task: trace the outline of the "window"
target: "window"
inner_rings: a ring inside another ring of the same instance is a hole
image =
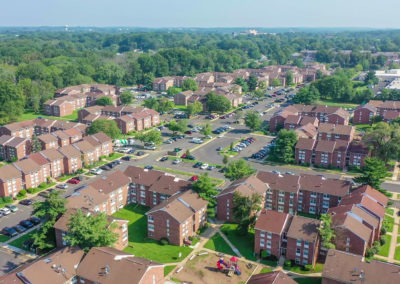
[[[311,214],[315,214],[316,210],[315,211],[315,207],[310,207],[309,210],[310,215]]]
[[[278,206],[278,212],[283,212],[284,211],[284,207],[282,206]]]
[[[272,204],[268,203],[266,205],[266,209],[271,210],[272,210]]]
[[[140,193],[140,197],[145,198],[146,196],[146,192],[145,191],[141,191]]]
[[[296,250],[296,256],[300,256],[301,252],[301,250],[302,249],[298,248]]]
[[[284,204],[284,198],[279,198],[278,201],[279,204]]]
[[[264,238],[265,236],[265,232],[261,231],[260,233],[260,237]]]
[[[265,245],[265,240],[264,239],[260,239],[260,247],[264,247]]]
[[[304,248],[308,248],[307,249],[309,248],[309,242],[308,241],[304,241]]]
[[[149,215],[148,216],[148,222],[153,223],[154,221],[154,220],[153,216]]]
[[[301,246],[302,244],[302,240],[298,239],[297,238],[296,245],[297,246]]]
[[[350,244],[350,239],[348,236],[346,239],[346,246],[349,246]]]
[[[297,211],[301,212],[302,210],[302,206],[300,205],[298,205]]]
[[[303,253],[303,257],[306,258],[308,258],[309,253],[308,249],[304,249]]]
[[[170,225],[170,220],[168,218],[166,221],[166,226],[169,227]]]
[[[285,194],[285,192],[283,191],[279,191],[279,196],[284,196]]]
[[[325,208],[329,208],[329,201],[323,201],[323,207]]]
[[[152,224],[148,224],[148,231],[154,232],[154,225]]]
[[[308,260],[304,259],[303,258],[303,263],[302,261],[303,265],[307,265],[308,264]]]
[[[324,200],[325,199],[329,199],[330,197],[330,195],[325,193],[323,195]]]
[[[272,233],[271,232],[267,232],[267,238],[270,239],[272,238]]]
[[[267,242],[267,248],[271,248],[271,242],[269,239]]]
[[[290,198],[293,199],[294,197],[294,193],[290,193]]]
[[[295,261],[296,264],[300,264],[300,259],[298,258],[296,258]]]
[[[303,197],[301,195],[298,199],[298,203],[302,203],[303,199]]]
[[[316,199],[315,198],[311,198],[310,201],[310,205],[314,205],[315,207],[316,203]]]

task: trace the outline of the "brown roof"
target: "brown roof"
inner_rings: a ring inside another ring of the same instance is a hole
[[[333,141],[321,140],[317,142],[317,147],[316,145],[315,151],[322,152],[324,152],[333,153],[335,148],[335,141]]]
[[[64,134],[65,133],[71,137],[82,137],[82,135],[81,131],[77,130],[79,129],[73,128],[68,129],[64,130]]]
[[[108,200],[108,197],[104,192],[94,188],[90,186],[87,187],[82,190],[74,193],[68,199],[67,197],[67,202],[66,207],[68,208],[83,209],[91,210],[98,205],[102,204]]]
[[[23,173],[27,174],[38,171],[40,170],[41,166],[32,159],[30,158],[28,158],[23,160],[15,162],[13,165],[18,169],[22,171]]]
[[[374,200],[375,200],[383,206],[386,206],[389,200],[387,196],[375,189],[369,185],[363,185],[361,186],[352,192],[352,194],[360,193],[366,195],[367,195]]]
[[[77,157],[79,157],[81,155],[80,151],[73,146],[71,145],[66,145],[68,146],[64,146],[57,149],[58,151],[68,158]]]
[[[274,271],[272,272],[252,275],[250,278],[247,282],[247,284],[296,284],[297,282],[293,280],[293,279],[283,272],[281,271]]]
[[[354,215],[360,218],[371,226],[375,228],[378,228],[380,223],[378,218],[357,206],[353,204],[349,204],[347,205],[340,205],[336,207],[329,208],[328,213],[333,215],[338,214],[347,214]]]
[[[385,214],[385,207],[380,204],[376,201],[371,198],[367,195],[361,194],[363,193],[355,192],[357,193],[352,193],[346,196],[341,200],[340,205],[355,204],[359,206],[363,207],[368,210],[374,214],[378,217],[383,218]]]
[[[281,190],[286,192],[290,192],[297,193],[299,189],[299,185],[300,177],[295,175],[282,174],[278,174],[269,172],[259,171],[257,174],[257,178],[259,178],[263,183],[267,184],[267,187],[272,190]]]
[[[37,283],[41,283],[64,284],[73,278],[76,274],[76,270],[84,255],[84,251],[77,248],[66,247],[39,259],[31,263],[27,264],[13,272],[0,278],[0,284],[6,284],[10,283],[16,284]]]
[[[64,139],[69,139],[70,135],[69,135],[63,131],[61,130],[57,130],[59,131],[52,132],[52,136],[53,135],[59,138],[59,139],[66,140]]]
[[[94,283],[111,284],[116,284],[114,283],[123,284],[140,283],[149,268],[154,267],[162,267],[165,265],[142,258],[132,256],[132,255],[116,249],[108,247],[93,247],[87,254],[77,269],[77,274],[85,279],[89,280]]]
[[[368,154],[369,152],[369,150],[367,146],[361,142],[354,142],[354,141],[350,143],[349,150],[352,153],[357,153]]]
[[[26,128],[29,128],[34,127],[34,121],[32,120],[26,120],[28,121],[24,121],[7,124],[1,127],[4,127],[10,130],[10,131],[14,131]]]
[[[97,133],[93,135],[90,135],[99,142],[103,144],[103,143],[112,142],[112,139],[104,133],[102,132],[98,132],[100,133]]]
[[[240,192],[242,195],[249,196],[256,194],[264,195],[267,190],[267,186],[255,175],[253,175],[246,178],[243,178],[233,182],[218,195],[219,196],[236,192]]]
[[[49,162],[43,155],[42,156],[40,152],[35,153],[31,154],[27,157],[30,159],[34,161],[39,165],[41,166],[49,164]]]
[[[313,242],[317,240],[318,236],[318,228],[320,225],[320,221],[316,219],[309,218],[301,216],[295,215],[292,219],[287,235],[287,237],[304,240],[304,241]]]
[[[318,118],[314,117],[304,116],[300,117],[302,118],[300,122],[300,126],[301,124],[302,126],[310,123],[314,125],[315,124],[317,124],[317,126],[319,122]]]
[[[55,135],[49,134],[46,134],[38,136],[38,139],[43,142],[47,144],[48,143],[52,142],[56,142],[58,141],[57,137],[53,136]]]
[[[20,178],[21,177],[21,173],[17,168],[12,165],[5,165],[0,168],[0,180],[4,182],[10,179],[16,178]]]
[[[171,196],[178,192],[184,191],[190,188],[190,183],[187,181],[182,180],[176,177],[168,175],[163,175],[153,183],[149,189],[149,191],[156,192],[163,194],[165,194]]]
[[[102,176],[97,178],[89,184],[91,186],[96,189],[101,190],[107,194],[112,192],[119,188],[129,184],[130,183],[130,179],[122,172],[118,170],[114,171],[110,174],[106,176]]]
[[[366,261],[363,256],[335,250],[331,249],[328,252],[322,275],[323,278],[331,279],[335,282],[344,283],[383,284],[387,284],[400,283],[400,266],[373,259]]]
[[[296,124],[296,125],[300,123],[302,117],[298,115],[288,115],[285,121],[285,125],[286,123],[291,124]]]
[[[349,193],[351,186],[350,182],[348,181],[338,179],[326,178],[321,176],[302,174],[300,181],[300,190],[304,190],[314,192],[324,193],[336,196],[342,197]]]
[[[318,132],[318,131],[317,127],[313,124],[312,123],[308,123],[294,130],[298,135],[301,138],[308,138],[313,139],[317,136]]]
[[[165,173],[160,171],[154,170],[149,170],[134,166],[128,166],[125,171],[124,174],[130,178],[132,182],[139,184],[145,185],[146,186],[150,186],[158,180],[161,176],[165,175]]]
[[[173,197],[161,203],[154,207],[145,214],[153,213],[157,211],[164,211],[181,223],[185,222],[189,218],[190,218],[199,210],[207,206],[208,202],[199,197],[199,195],[193,191],[189,190]]]
[[[91,152],[95,150],[95,147],[90,143],[86,140],[82,140],[84,141],[80,141],[73,144],[73,146],[81,151],[82,153],[86,153]]]
[[[318,130],[321,133],[327,133],[343,135],[350,135],[355,127],[347,125],[342,125],[327,123],[320,123]]]
[[[297,149],[306,150],[310,150],[311,152],[314,148],[316,141],[315,139],[301,138],[299,138],[297,143],[295,147]]]
[[[280,235],[282,234],[289,219],[289,214],[281,212],[270,210],[268,210],[264,209],[260,214],[257,219],[255,226],[255,229],[269,232]]]
[[[26,140],[28,139],[17,137],[12,136],[4,135],[0,137],[1,138],[2,138],[0,142],[0,146],[1,145],[12,147],[18,147],[20,144],[25,143],[29,140]]]
[[[51,162],[54,161],[58,160],[63,159],[63,155],[58,151],[55,149],[48,149],[40,152],[42,156],[43,156],[48,160]]]

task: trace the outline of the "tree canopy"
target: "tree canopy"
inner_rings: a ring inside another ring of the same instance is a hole
[[[186,119],[182,119],[177,122],[174,120],[170,121],[168,125],[168,129],[174,132],[185,132],[187,130],[188,126],[188,121]]]
[[[365,184],[369,185],[378,190],[381,190],[381,187],[380,187],[384,180],[388,175],[387,169],[384,162],[376,158],[372,157],[369,157],[364,159],[364,167],[361,168],[361,175],[354,178],[354,181],[358,183]]]
[[[208,175],[208,173],[201,174],[198,178],[192,185],[193,190],[197,192],[202,198],[214,204],[216,203],[216,199],[215,196],[219,193],[216,189],[216,185]]]
[[[240,179],[251,175],[256,172],[255,171],[245,160],[241,159],[237,160],[235,160],[229,163],[225,172],[225,177],[231,180],[232,181]]]
[[[162,137],[161,136],[161,132],[156,130],[152,130],[145,133],[140,133],[135,136],[136,139],[144,143],[153,143],[157,145],[161,144],[163,141]]]
[[[189,116],[191,116],[200,113],[203,109],[203,104],[201,102],[197,101],[196,101],[193,103],[188,104],[187,108],[187,112]]]
[[[253,131],[255,131],[260,130],[262,123],[262,121],[259,113],[258,112],[253,110],[254,111],[251,111],[247,112],[245,118],[244,117],[245,125],[248,127]]]
[[[112,99],[110,97],[106,96],[104,96],[100,97],[100,98],[96,100],[96,104],[98,105],[105,106],[110,105],[110,106],[114,105],[114,103]]]
[[[119,97],[121,102],[123,105],[127,105],[132,104],[134,99],[133,94],[129,91],[125,91],[121,93]]]
[[[122,134],[120,129],[118,127],[117,123],[113,120],[101,119],[97,119],[99,120],[96,120],[88,127],[86,131],[88,135],[95,134],[101,132],[103,132],[108,136],[113,139],[119,138],[121,134]]]
[[[185,91],[189,90],[194,91],[196,91],[198,88],[196,81],[194,79],[188,78],[189,79],[185,79],[182,83],[182,90]]]
[[[216,112],[223,113],[229,111],[232,106],[230,101],[224,96],[220,95],[217,95],[213,92],[211,92],[206,95],[206,103],[208,111],[212,112]]]
[[[297,142],[298,138],[298,136],[296,132],[292,130],[281,129],[278,134],[278,136],[275,145],[272,150],[272,154],[276,160],[278,160],[284,163],[292,163],[294,162],[295,154],[295,146]]]

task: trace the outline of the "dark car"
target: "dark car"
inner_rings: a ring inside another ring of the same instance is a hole
[[[122,160],[126,161],[130,161],[131,160],[131,156],[125,156],[121,158]]]
[[[160,161],[162,162],[168,160],[168,157],[165,156],[161,158]]]
[[[100,169],[105,170],[109,170],[112,168],[107,165],[104,165],[100,167]]]
[[[38,195],[42,197],[46,198],[50,195],[49,194],[47,191],[43,191],[38,194]]]
[[[115,167],[117,165],[111,162],[105,165],[111,168],[111,169]]]
[[[153,166],[149,165],[148,165],[144,167],[144,169],[151,170],[153,169]]]
[[[32,204],[34,202],[32,200],[28,199],[23,199],[25,200],[21,200],[19,203],[19,204],[28,206]]]
[[[184,134],[192,134],[193,132],[189,130],[184,132],[186,133]]]
[[[82,190],[88,187],[87,185],[84,185],[80,186],[74,189],[74,192],[77,192]]]
[[[132,154],[136,151],[133,149],[130,150],[126,153],[131,154]]]
[[[40,223],[42,221],[37,217],[33,216],[28,220],[31,222],[36,225]]]
[[[13,228],[5,227],[4,229],[3,227],[2,233],[5,235],[12,237],[14,237],[18,235],[18,232]]]
[[[138,156],[142,156],[145,155],[145,152],[143,151],[139,151],[135,154]]]
[[[34,225],[33,223],[28,220],[24,220],[20,222],[20,225],[28,229],[33,227]]]
[[[195,160],[195,156],[191,155],[190,155],[186,157],[186,159],[193,160]]]
[[[20,225],[17,225],[13,227],[18,233],[22,233],[26,231],[27,229],[24,227]]]
[[[202,164],[201,162],[198,162],[194,164],[193,167],[196,168],[200,167]]]

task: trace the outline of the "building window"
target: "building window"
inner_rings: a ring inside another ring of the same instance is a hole
[[[315,214],[316,210],[315,211],[315,207],[310,207],[309,210],[310,215],[311,214]]]
[[[260,247],[264,247],[265,245],[265,240],[264,239],[260,239]]]
[[[296,256],[300,256],[301,252],[301,249],[300,248],[296,248]]]
[[[296,245],[297,246],[301,246],[302,244],[302,240],[298,239],[297,238]]]
[[[263,238],[265,237],[265,232],[261,231],[260,233],[260,237]]]
[[[309,248],[309,242],[308,241],[304,241],[304,248]]]
[[[282,206],[278,206],[278,212],[283,212],[284,211],[284,207]]]
[[[315,198],[311,198],[310,201],[310,205],[311,205],[315,206],[316,204],[316,199]]]
[[[148,231],[154,232],[154,224],[148,224]]]
[[[148,222],[153,223],[154,221],[154,220],[153,216],[149,215],[148,216]]]
[[[267,232],[267,238],[270,239],[272,238],[272,233],[271,232]]]

